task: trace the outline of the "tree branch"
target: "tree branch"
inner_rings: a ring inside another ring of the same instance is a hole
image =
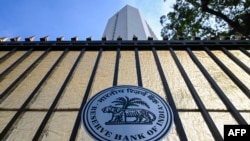
[[[216,11],[213,11],[215,10],[209,8],[208,5],[210,0],[201,0],[202,4],[201,2],[202,11],[204,12],[207,12],[220,18],[227,22],[231,27],[236,29],[239,28],[240,24],[239,25],[238,21],[234,21],[228,18],[227,16],[220,12]]]

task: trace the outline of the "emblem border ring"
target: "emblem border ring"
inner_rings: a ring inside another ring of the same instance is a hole
[[[97,140],[102,140],[100,141],[106,140],[110,140],[112,139],[108,139],[103,136],[99,135],[91,126],[90,123],[90,119],[88,119],[88,116],[89,110],[91,106],[100,96],[109,91],[111,91],[115,89],[127,89],[131,88],[138,89],[142,90],[154,95],[161,103],[163,107],[167,110],[167,119],[166,123],[162,129],[162,130],[156,133],[158,134],[150,138],[147,138],[146,141],[156,140],[160,140],[161,139],[168,134],[171,129],[173,125],[174,120],[174,116],[171,108],[167,102],[160,96],[156,93],[150,90],[143,87],[138,86],[126,85],[119,85],[117,86],[113,86],[105,89],[101,91],[96,93],[95,95],[90,98],[84,106],[81,112],[81,118],[82,124],[85,129],[91,137],[95,138]]]

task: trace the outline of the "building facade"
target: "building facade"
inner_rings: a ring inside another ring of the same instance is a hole
[[[119,37],[120,37],[124,40],[131,40],[135,35],[140,40],[145,40],[149,37],[151,37],[155,40],[157,40],[157,38],[152,30],[146,21],[142,16],[139,11],[139,10],[131,6],[127,5],[109,19],[105,29],[103,35],[107,37],[107,40],[115,40]]]

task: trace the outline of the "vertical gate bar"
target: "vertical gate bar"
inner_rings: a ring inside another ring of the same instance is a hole
[[[43,59],[48,53],[51,49],[52,48],[48,48],[41,56],[40,54],[40,57],[35,60],[22,74],[12,83],[10,83],[12,84],[8,86],[8,89],[7,87],[1,95],[0,93],[0,103],[3,99],[7,98],[6,97],[9,93],[10,92],[23,80],[25,79],[28,74],[29,73],[37,66],[39,61]]]
[[[135,54],[136,64],[137,78],[138,82],[138,86],[143,86],[141,73],[140,64],[139,56],[138,51],[138,47],[135,47]]]
[[[11,128],[13,125],[22,114],[23,113],[30,102],[37,93],[41,87],[48,78],[52,73],[56,67],[60,62],[65,55],[68,51],[68,49],[67,47],[64,51],[54,64],[43,78],[32,92],[30,95],[23,104],[17,112],[10,121],[7,125],[2,131],[0,135],[0,140],[5,139],[6,139],[8,134],[7,134],[11,129]]]
[[[16,47],[14,48],[4,55],[5,56],[0,57],[0,63],[4,61],[5,60],[10,57],[11,54],[15,52],[17,48]]]
[[[85,50],[84,47],[81,51],[81,52],[75,62],[66,78],[64,82],[56,96],[47,113],[39,127],[33,138],[33,140],[39,140],[42,136],[41,137],[44,128],[46,125],[51,116],[55,109],[57,105],[57,104],[61,97],[66,87],[74,72],[79,62],[82,57],[83,54]]]
[[[203,74],[206,78],[212,87],[216,92],[227,108],[231,113],[234,118],[235,118],[238,123],[243,125],[247,125],[247,122],[245,120],[240,114],[234,106],[226,96],[224,92],[222,91],[218,85],[213,79],[197,58],[192,52],[190,48],[188,47],[187,46],[187,51],[189,55],[194,62],[198,67]]]
[[[8,74],[8,72],[9,74],[11,70],[12,70],[20,64],[21,64],[22,61],[29,56],[31,52],[32,52],[34,48],[33,47],[31,48],[17,60],[10,66],[4,71],[0,74],[0,78],[4,77],[3,76]],[[1,78],[0,80],[1,82]]]
[[[115,68],[114,73],[113,82],[113,86],[116,86],[117,85],[117,81],[118,77],[119,67],[120,53],[120,49],[121,48],[117,47],[116,56]]]
[[[249,57],[250,57],[250,53],[244,48],[243,47],[239,47],[239,48],[243,53]]]
[[[163,70],[159,59],[156,51],[155,47],[152,48],[153,55],[155,59],[158,70],[159,73],[162,81],[167,98],[170,105],[173,111],[175,124],[176,124],[177,129],[176,129],[179,135],[180,140],[183,141],[187,141],[187,137],[185,132],[181,121],[175,104],[169,87]]]
[[[209,48],[206,47],[204,48],[207,53],[216,63],[231,79],[246,95],[250,100],[250,91],[247,86],[244,85],[230,70],[211,52]]]
[[[89,82],[86,89],[83,100],[81,105],[76,119],[75,122],[73,129],[71,133],[70,139],[68,140],[72,141],[75,141],[79,127],[81,120],[81,111],[82,111],[84,106],[86,103],[89,96],[90,91],[95,77],[99,62],[102,54],[103,48],[100,48],[99,51],[94,67],[90,77]]]
[[[222,51],[231,59],[237,64],[247,73],[250,75],[250,70],[248,66],[247,66],[236,57],[231,53],[224,47],[222,47]]]
[[[219,141],[223,141],[223,138],[219,132],[219,131],[216,126],[211,117],[206,109],[206,108],[199,96],[193,85],[185,71],[181,64],[172,47],[170,47],[170,52],[178,68],[188,87],[190,92],[191,92],[192,96],[194,99],[201,112],[201,113],[209,128],[215,140]]]

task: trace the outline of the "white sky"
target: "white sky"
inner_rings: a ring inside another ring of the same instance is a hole
[[[78,36],[80,40],[85,40],[87,37],[92,36],[93,40],[100,40],[106,25],[108,19],[112,16],[127,4],[139,9],[140,12],[146,20],[158,38],[161,39],[160,34],[161,29],[161,25],[159,21],[161,16],[165,14],[170,10],[174,0],[168,0],[165,2],[162,0],[96,0],[45,0],[1,0],[0,9],[1,16],[0,25],[0,37],[8,36],[10,38],[18,36],[21,36],[23,41],[27,37],[34,35],[37,36],[35,40],[39,40],[39,38],[44,36],[49,35],[49,40],[55,40],[57,37],[64,36],[66,40],[70,40],[71,37]]]

